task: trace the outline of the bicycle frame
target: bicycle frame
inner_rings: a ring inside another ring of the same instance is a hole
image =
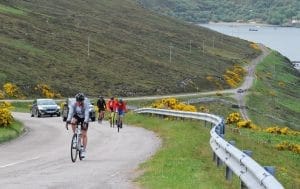
[[[81,129],[81,124],[78,124],[77,122],[76,126],[75,131],[72,137],[71,144],[71,158],[72,162],[75,162],[77,158],[77,154],[78,155],[80,160],[82,160],[81,153],[81,136],[82,138]],[[66,123],[66,127],[68,131],[68,123]]]

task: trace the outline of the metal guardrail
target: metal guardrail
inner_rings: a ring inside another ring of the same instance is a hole
[[[232,144],[232,142],[228,142],[224,140],[225,129],[225,125],[224,121],[221,117],[211,114],[196,112],[188,112],[171,110],[150,108],[135,109],[135,113],[143,113],[156,114],[160,115],[194,119],[207,121],[214,125],[210,132],[211,135],[210,142],[211,147],[214,153],[214,159],[217,160],[217,164],[226,163],[226,179],[230,179],[233,171],[241,180],[241,188],[260,189],[283,189],[283,187],[276,179],[272,174],[272,170],[267,171],[267,167],[263,167],[250,157],[252,154],[246,151],[241,151]]]

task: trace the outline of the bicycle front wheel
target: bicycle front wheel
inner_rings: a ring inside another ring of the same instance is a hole
[[[78,135],[74,134],[71,141],[71,158],[72,162],[75,162],[78,154],[77,145],[78,145],[77,140],[77,136]]]

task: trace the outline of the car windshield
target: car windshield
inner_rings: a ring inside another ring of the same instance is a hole
[[[55,101],[50,99],[46,99],[44,100],[39,100],[37,101],[37,105],[56,105]]]

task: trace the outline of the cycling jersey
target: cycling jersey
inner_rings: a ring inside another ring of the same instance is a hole
[[[106,106],[106,103],[104,99],[98,99],[97,104],[98,109],[104,111]]]
[[[107,109],[110,111],[116,111],[117,102],[114,100],[109,100],[107,104]]]
[[[122,103],[118,102],[116,108],[119,115],[124,115],[124,114],[126,111],[126,105],[124,101]]]
[[[76,116],[77,117],[85,120],[83,121],[87,123],[88,123],[89,119],[89,105],[90,103],[88,99],[86,97],[82,105],[79,105],[78,102],[75,101],[70,104],[69,109],[67,121],[71,121],[72,117]]]

